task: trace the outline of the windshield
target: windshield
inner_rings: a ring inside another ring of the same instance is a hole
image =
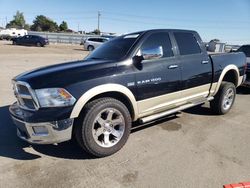
[[[89,55],[86,59],[102,59],[115,60],[119,60],[126,56],[130,49],[134,44],[139,37],[140,35],[140,33],[135,33],[137,34],[132,34],[126,35],[119,37],[113,39],[105,43],[99,47]]]
[[[236,51],[240,52],[244,52],[247,57],[250,57],[250,46],[243,46],[241,47]]]

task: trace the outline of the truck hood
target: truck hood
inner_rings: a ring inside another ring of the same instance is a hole
[[[65,87],[71,84],[71,83],[75,83],[87,80],[96,77],[97,75],[101,76],[107,74],[110,70],[115,68],[117,64],[113,61],[107,60],[84,60],[80,61],[77,61],[60,64],[39,68],[28,72],[23,73],[17,76],[12,80],[17,81],[22,81],[30,84],[33,89],[45,88],[60,87]]]

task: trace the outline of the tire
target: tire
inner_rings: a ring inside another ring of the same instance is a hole
[[[42,47],[42,44],[39,42],[37,42],[36,45],[38,47]]]
[[[215,96],[214,100],[210,102],[210,107],[213,112],[219,115],[223,115],[229,112],[231,109],[234,103],[236,96],[236,88],[234,84],[229,82],[222,82],[222,83],[217,94]]]
[[[89,50],[87,51],[93,51],[94,50],[94,46],[90,45],[89,45],[87,49]]]
[[[16,41],[13,41],[12,43],[13,45],[17,45]]]
[[[129,112],[126,106],[121,102],[115,99],[111,98],[101,98],[88,103],[81,114],[81,116],[78,120],[78,122],[75,126],[74,131],[74,135],[79,145],[86,151],[92,155],[96,157],[103,157],[111,155],[115,153],[121,149],[125,144],[130,134],[131,124],[131,117]]]

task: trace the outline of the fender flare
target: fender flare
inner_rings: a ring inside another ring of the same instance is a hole
[[[236,71],[238,80],[237,86],[239,86],[241,84],[240,81],[240,75],[238,67],[236,65],[230,64],[231,65],[227,65],[223,70],[221,74],[216,87],[214,95],[215,94],[218,92],[218,91],[225,76],[228,72],[232,70]]]
[[[88,101],[94,97],[100,94],[108,92],[118,92],[126,96],[129,100],[133,108],[134,114],[134,119],[135,121],[138,117],[138,109],[136,100],[132,92],[126,87],[122,85],[118,84],[102,84],[104,85],[100,85],[93,88],[84,93],[78,100],[74,106],[74,107],[71,113],[70,118],[77,118],[79,115],[81,111]]]

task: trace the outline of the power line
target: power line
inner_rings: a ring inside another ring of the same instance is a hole
[[[183,25],[184,24],[170,24],[166,22],[167,23],[153,22],[148,22],[132,19],[124,19],[108,17],[104,16],[103,19],[103,20],[110,21],[120,22],[129,23],[139,23],[141,24],[155,26],[155,25],[159,26],[168,27],[197,27],[205,29],[225,29],[223,28],[232,29],[244,29],[242,28],[248,29],[248,27],[231,26],[227,26],[217,25],[217,23],[213,23],[216,25],[205,26],[203,25],[191,24],[187,22]]]
[[[124,15],[127,19],[127,17],[140,18],[147,19],[158,20],[162,20],[167,21],[165,20],[172,21],[184,21],[201,22],[219,22],[223,23],[227,22],[230,23],[234,22],[241,23],[245,23],[250,24],[250,21],[234,20],[217,20],[201,19],[196,19],[180,18],[182,19],[167,17],[157,17],[141,15],[132,14],[120,13],[116,12],[102,11],[104,13],[112,15],[115,15],[119,17],[124,17]]]

